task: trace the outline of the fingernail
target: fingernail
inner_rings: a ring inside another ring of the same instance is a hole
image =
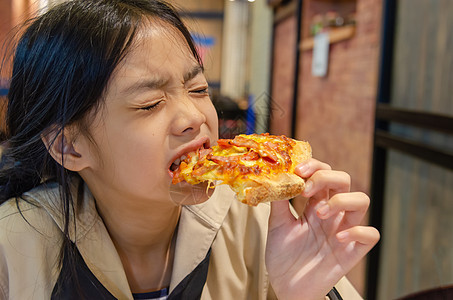
[[[337,233],[337,239],[341,241],[342,240],[346,240],[348,238],[349,234],[348,232],[344,231],[342,232]]]
[[[308,194],[311,190],[313,186],[313,182],[309,180],[305,182],[305,186],[304,191],[303,191],[305,195],[309,195]]]
[[[298,171],[299,175],[304,176],[307,171],[308,171],[309,167],[310,166],[306,163],[302,163],[304,164],[300,164],[297,168],[298,168]]]
[[[326,204],[322,206],[317,210],[318,215],[322,217],[322,216],[326,216],[330,209],[329,205],[327,204]]]

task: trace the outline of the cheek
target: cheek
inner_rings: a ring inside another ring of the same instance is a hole
[[[204,113],[206,117],[206,123],[207,123],[211,130],[215,135],[216,139],[218,138],[218,121],[217,112],[214,106],[210,100],[209,99],[209,103],[207,103],[204,107]]]
[[[158,147],[150,145],[139,145],[135,144],[135,147],[131,146],[124,149],[122,156],[118,153],[117,157],[114,161],[114,167],[107,171],[107,176],[111,178],[111,183],[117,190],[127,191],[133,195],[145,198],[156,197],[162,198],[164,194],[168,194],[168,185],[171,179],[168,173],[163,155],[162,146]]]
[[[100,165],[101,171],[108,179],[120,185],[124,182],[128,185],[132,185],[138,187],[146,183],[144,186],[148,186],[158,178],[166,175],[156,171],[165,169],[164,163],[165,161],[163,148],[164,138],[158,131],[159,124],[155,124],[152,131],[149,127],[144,125],[140,127],[134,126],[125,126],[108,130],[102,140],[101,147],[101,153],[102,165]]]

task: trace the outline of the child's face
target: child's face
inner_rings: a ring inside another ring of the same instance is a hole
[[[210,147],[218,138],[218,123],[216,111],[207,93],[207,82],[198,63],[192,55],[181,34],[165,25],[154,25],[142,31],[136,38],[136,43],[113,74],[105,94],[105,106],[97,115],[90,130],[96,146],[92,149],[93,162],[91,167],[80,173],[91,188],[122,199],[135,199],[142,203],[150,203],[156,201],[172,201],[179,204],[191,204],[206,200],[187,195],[193,195],[194,189],[185,183],[179,186],[172,186],[170,168],[173,162],[183,154],[201,147]]]

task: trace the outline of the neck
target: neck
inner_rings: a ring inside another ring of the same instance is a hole
[[[98,211],[120,256],[132,292],[137,293],[158,290],[169,286],[171,275],[173,260],[175,233],[179,219],[181,208],[171,203],[159,202],[150,203],[146,201],[117,199],[109,197],[109,201],[103,201],[93,193],[95,197]]]
[[[97,203],[97,207],[100,215],[103,220],[112,239],[116,246],[123,250],[135,255],[145,254],[150,252],[166,250],[171,241],[179,220],[180,212],[180,207],[176,206],[163,207],[159,208],[156,204],[151,211],[143,207],[141,210],[113,209],[110,205],[107,207]]]

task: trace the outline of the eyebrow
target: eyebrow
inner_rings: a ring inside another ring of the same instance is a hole
[[[194,67],[188,72],[183,76],[184,82],[190,81],[192,79],[196,77],[196,76],[204,71],[202,66],[198,65],[197,65]]]
[[[141,80],[135,83],[128,87],[122,92],[127,93],[143,89],[157,89],[163,86],[167,83],[167,80],[161,79],[149,79],[151,80],[144,79],[146,80]],[[203,67],[199,65],[193,67],[190,71],[185,74],[184,74],[183,78],[184,82],[190,81],[191,80],[204,71]]]
[[[155,79],[147,80],[146,78],[145,80],[141,80],[137,82],[136,82],[123,90],[123,93],[129,93],[134,92],[138,90],[145,89],[150,89],[150,90],[159,88],[165,85],[166,84],[166,80],[160,79],[153,80]]]

